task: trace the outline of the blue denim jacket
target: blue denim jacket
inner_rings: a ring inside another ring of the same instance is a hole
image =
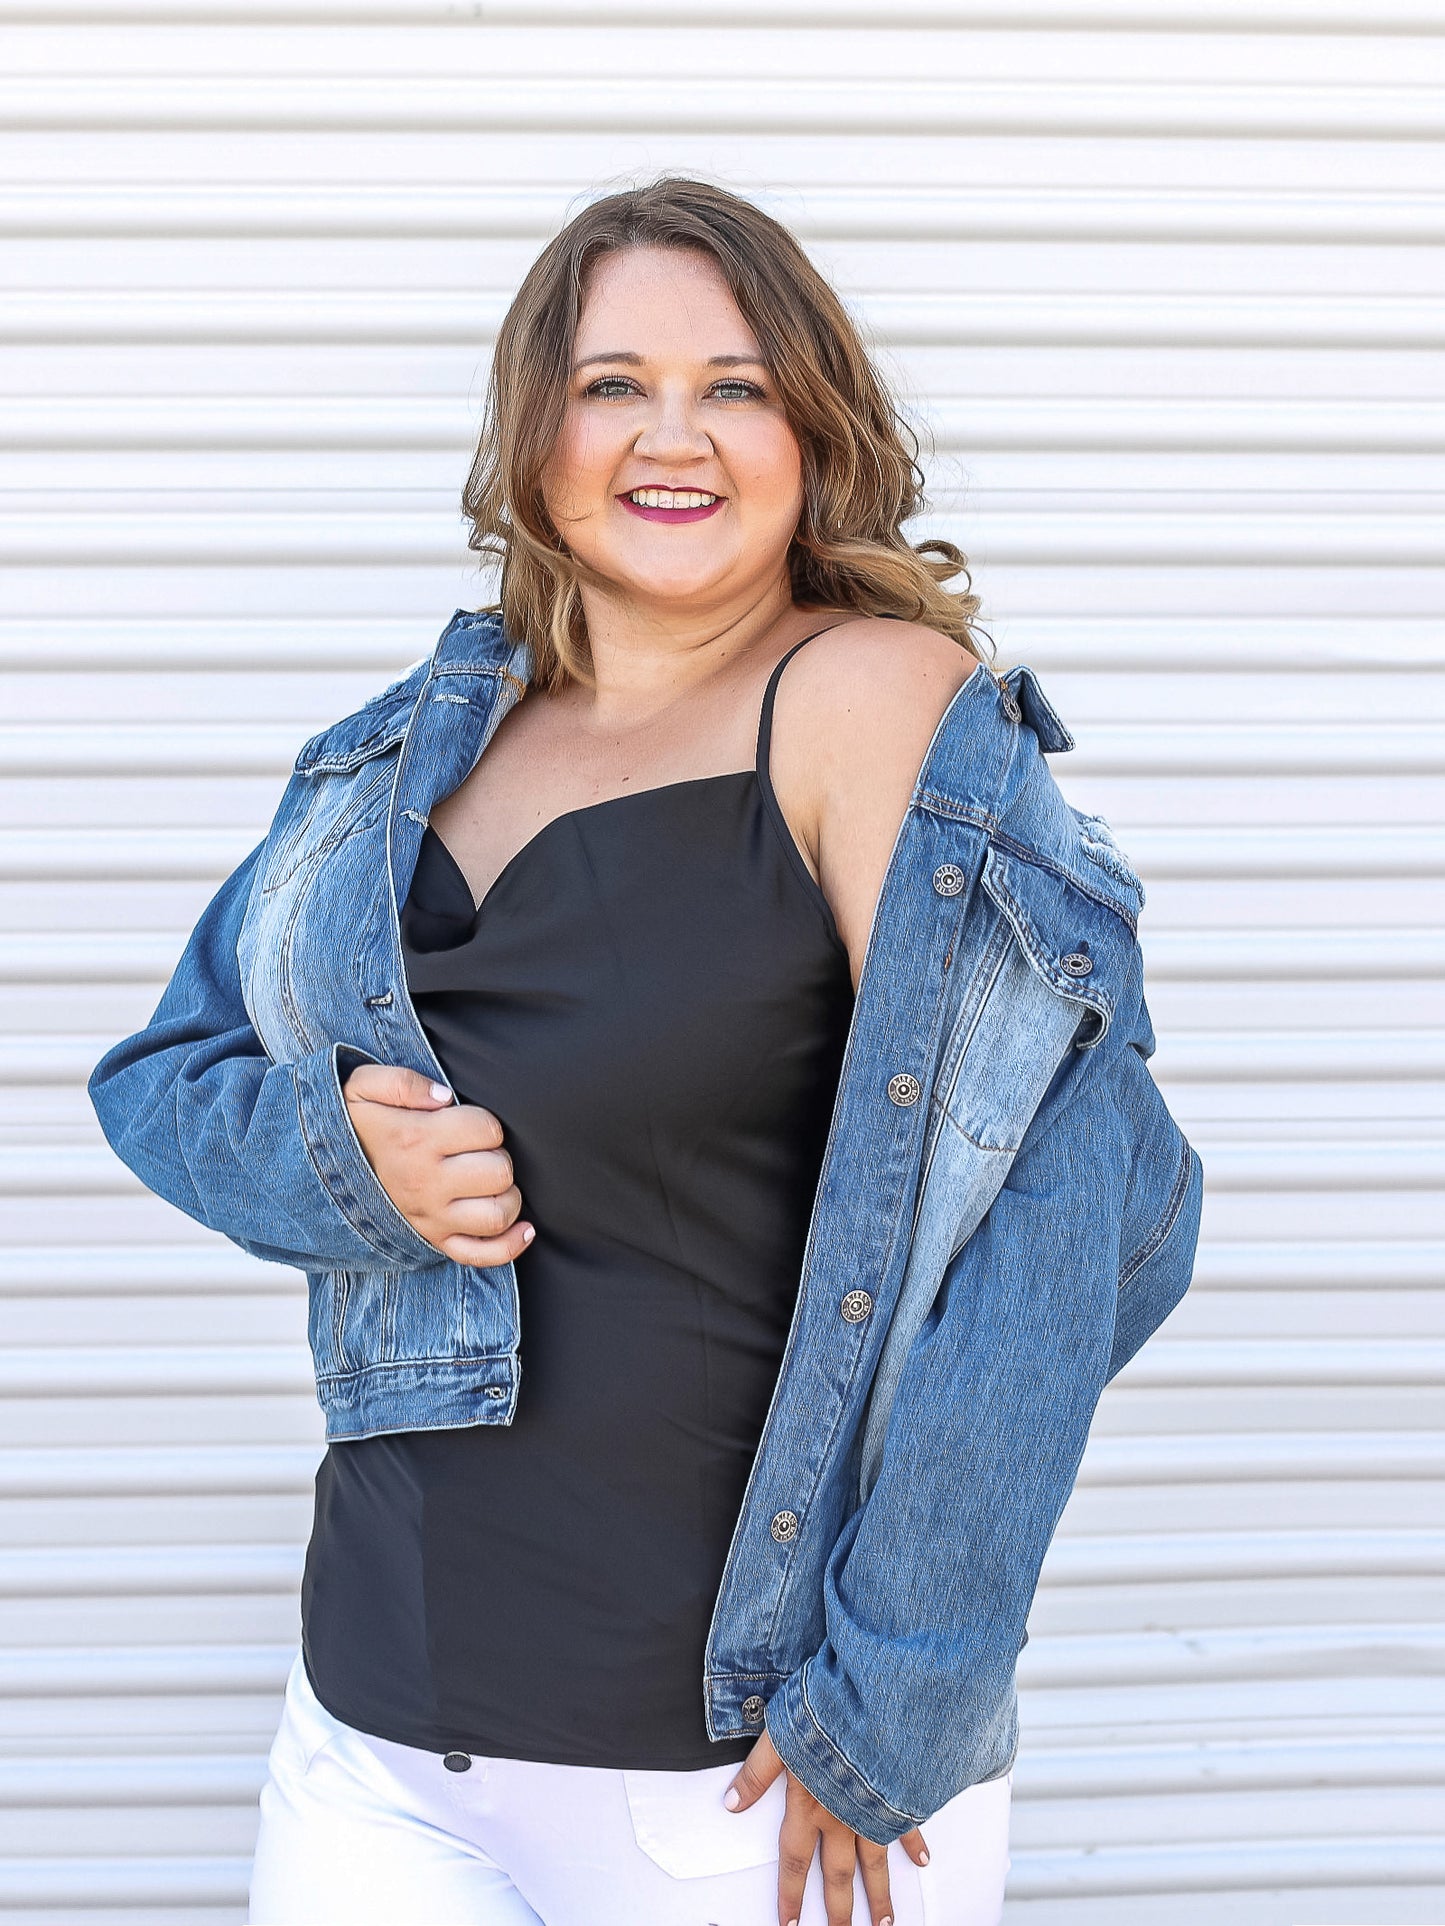
[[[1004,1774],[1017,1752],[1015,1669],[1042,1560],[1073,1484],[1100,1391],[1186,1291],[1198,1233],[1202,1170],[1148,1073],[1152,1045],[1135,926],[1143,892],[1104,823],[1065,804],[1043,760],[1072,741],[1026,667],[997,680],[980,665],[940,719],[897,836],[873,919],[805,1250],[793,1325],[719,1587],[700,1686],[713,1739],[768,1732],[784,1762],[826,1807],[868,1839],[887,1844],[971,1783]],[[489,616],[459,612],[428,659],[302,747],[266,838],[222,885],[200,919],[150,1022],[99,1060],[88,1089],[108,1142],[151,1189],[252,1253],[308,1272],[310,1340],[329,1439],[511,1420],[519,1393],[521,1342],[515,1269],[453,1263],[409,1224],[379,1185],[352,1127],[340,1086],[358,1062],[391,1062],[442,1075],[405,988],[398,923],[431,807],[463,780],[532,676],[532,657]]]

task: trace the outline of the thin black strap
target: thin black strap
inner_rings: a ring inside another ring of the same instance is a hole
[[[760,716],[756,752],[756,769],[766,792],[771,793],[769,770],[769,758],[773,710],[776,689],[782,670],[791,657],[807,642],[828,631],[824,629],[804,637],[783,654],[772,671],[764,695]]]

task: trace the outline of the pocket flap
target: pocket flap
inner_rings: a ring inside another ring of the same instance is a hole
[[[1091,1047],[1103,1038],[1134,970],[1139,967],[1137,942],[1125,919],[1052,867],[1034,863],[991,843],[985,857],[982,880],[987,893],[1007,919],[1031,965],[1054,992],[1096,1011],[1099,1025],[1079,1037],[1080,1047]]]

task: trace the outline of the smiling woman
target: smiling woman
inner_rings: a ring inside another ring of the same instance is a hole
[[[509,632],[532,645],[544,687],[585,679],[598,625],[617,606],[624,622],[690,588],[722,606],[761,553],[783,552],[793,602],[921,623],[977,654],[970,623],[978,608],[961,551],[941,538],[911,543],[902,526],[923,507],[916,446],[838,297],[787,230],[747,202],[704,182],[670,179],[589,206],[540,253],[498,331],[479,446],[463,496],[472,546],[502,562],[500,613]],[[628,542],[627,521],[644,519],[662,526],[707,522],[705,547]],[[716,500],[696,510],[647,501],[653,490],[700,492]],[[579,597],[584,583],[595,595],[590,616]]]
[[[914,449],[842,305],[790,236],[758,209],[705,183],[666,179],[586,208],[542,253],[502,325],[468,501],[475,545],[501,559],[500,605],[454,616],[430,660],[303,746],[267,839],[209,906],[150,1025],[97,1064],[90,1088],[110,1140],[151,1185],[253,1252],[307,1268],[317,1386],[329,1428],[302,1588],[302,1637],[261,1801],[252,1926],[788,1926],[996,1926],[1002,1902],[1023,1623],[1102,1388],[1183,1292],[1198,1225],[1200,1170],[1143,1066],[1152,1044],[1135,937],[1138,881],[1058,796],[1042,757],[1070,740],[1027,670],[997,678],[977,653],[961,554],[903,533],[922,500]]]

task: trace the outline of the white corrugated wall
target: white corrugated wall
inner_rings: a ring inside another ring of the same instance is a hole
[[[301,738],[425,654],[454,605],[478,603],[455,508],[492,330],[525,266],[580,192],[666,167],[696,168],[767,199],[835,276],[936,437],[934,520],[968,547],[1003,659],[1033,662],[1081,743],[1056,765],[1073,801],[1105,811],[1150,886],[1144,927],[1162,1080],[1207,1161],[1207,1223],[1195,1289],[1106,1399],[1031,1620],[1009,1926],[1256,1926],[1445,1920],[1442,1772],[1442,1088],[1445,1084],[1441,542],[1445,12],[1437,0],[904,0],[893,10],[853,0],[482,0],[0,0],[0,387],[4,837],[0,841],[4,1225],[0,1264],[0,1913],[46,1921],[239,1921],[263,1754],[278,1713],[318,1444],[298,1275],[251,1261],[141,1190],[101,1141],[83,1087],[94,1058],[148,1015],[203,901],[261,833]]]

